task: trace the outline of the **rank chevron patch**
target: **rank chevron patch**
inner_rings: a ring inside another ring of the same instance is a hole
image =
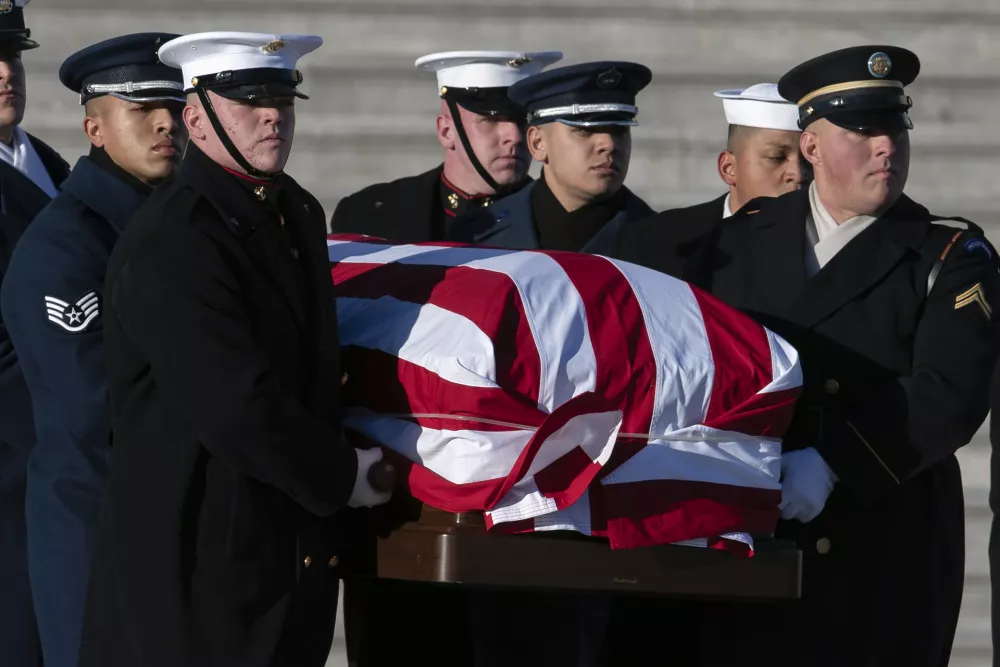
[[[49,321],[53,322],[69,332],[76,333],[83,332],[98,315],[99,311],[99,300],[96,292],[90,291],[74,303],[70,303],[46,294],[44,298]]]
[[[987,299],[984,291],[980,283],[976,283],[973,287],[957,296],[955,302],[955,311],[973,303],[979,304],[978,305],[988,320],[991,319],[992,309]]]

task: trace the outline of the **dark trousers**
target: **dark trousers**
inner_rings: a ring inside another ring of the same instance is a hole
[[[29,583],[26,537],[25,503],[26,491],[26,475],[29,452],[12,447],[6,443],[0,442],[0,661],[6,667],[37,667],[42,664],[41,649]]]

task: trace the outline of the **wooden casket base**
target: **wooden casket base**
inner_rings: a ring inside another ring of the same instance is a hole
[[[612,551],[606,541],[568,532],[509,535],[486,532],[482,516],[474,513],[452,514],[424,507],[418,521],[407,523],[377,542],[377,575],[381,578],[487,587],[504,587],[624,593],[696,599],[765,600],[797,599],[800,595],[801,554],[791,542],[769,539],[758,540],[752,559],[716,550],[672,545]]]

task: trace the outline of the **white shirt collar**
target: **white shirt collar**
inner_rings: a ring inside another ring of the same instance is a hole
[[[723,216],[722,214],[723,219],[730,217],[734,214],[733,213],[730,207],[730,197],[731,195],[727,193],[723,206]]]
[[[15,126],[11,146],[0,141],[0,160],[17,169],[34,183],[50,197],[55,197],[58,191],[26,132],[19,126]]]

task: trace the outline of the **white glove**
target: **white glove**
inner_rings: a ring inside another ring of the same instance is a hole
[[[802,450],[783,453],[781,462],[782,476],[782,500],[779,506],[782,518],[786,520],[798,520],[806,524],[820,514],[838,479],[815,448],[809,448]]]
[[[356,480],[350,497],[348,501],[348,506],[353,508],[366,507],[371,507],[383,504],[389,501],[392,495],[391,491],[385,492],[376,489],[368,482],[368,475],[371,468],[383,459],[383,451],[379,448],[371,449],[356,449],[358,463]]]

